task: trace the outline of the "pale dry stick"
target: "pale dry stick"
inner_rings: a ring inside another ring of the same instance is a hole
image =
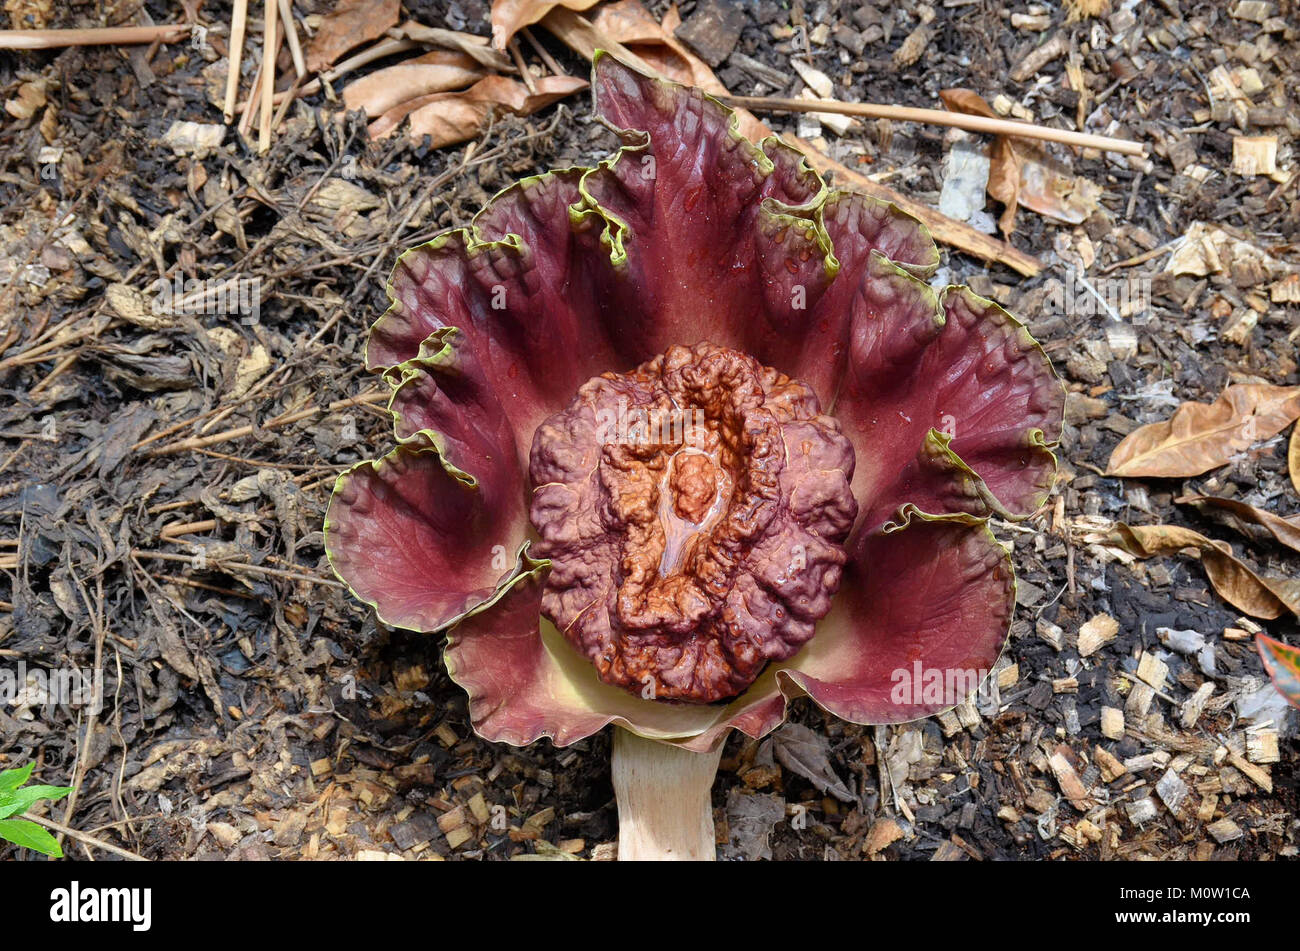
[[[279,128],[296,98],[291,95],[283,99],[276,109],[272,125],[272,132],[275,133]],[[288,92],[295,92],[301,82],[301,77],[297,77]]]
[[[275,61],[279,51],[279,41],[277,17],[278,9],[278,0],[265,0],[262,92],[259,121],[260,120],[258,147],[259,153],[266,153],[270,147],[272,122],[274,106],[273,100],[276,70]]]
[[[20,50],[53,49],[75,46],[122,45],[143,45],[158,42],[175,42],[191,32],[190,24],[166,24],[153,26],[115,27],[71,29],[0,30],[0,49]]]
[[[278,0],[280,18],[289,47],[296,75],[299,80],[303,79],[307,71],[297,31],[297,27],[294,19],[290,0]]]
[[[95,639],[94,676],[99,679],[102,671],[103,649],[107,631],[104,614],[103,587],[103,573],[96,576],[96,605],[92,605],[84,586],[68,558],[66,567],[94,629]],[[72,822],[73,816],[87,768],[85,757],[94,735],[94,731],[99,717],[99,704],[92,704],[86,723],[84,747],[78,730],[77,752],[73,771],[72,790],[67,799],[63,819],[64,824]]]
[[[80,350],[74,350],[59,361],[46,377],[33,386],[29,391],[29,395],[37,395],[52,383],[63,373],[76,363],[80,355]]]
[[[508,49],[530,95],[535,95],[537,91],[536,84],[524,60],[516,37],[512,37],[508,43]]]
[[[224,119],[227,124],[232,123],[235,113],[241,63],[247,22],[248,0],[234,0],[228,61],[229,66],[223,108]]]
[[[806,100],[776,97],[753,97],[717,95],[717,99],[729,106],[764,112],[826,113],[924,123],[955,127],[970,131],[1035,139],[1129,155],[1142,156],[1146,155],[1144,145],[1135,141],[1048,127],[1017,121],[934,109],[829,100]]]
[[[271,568],[247,563],[212,560],[208,563],[210,567],[223,571],[244,572],[265,575],[290,580],[305,581],[332,587],[345,587],[340,582],[303,573]],[[132,559],[143,558],[192,564],[195,556],[152,551],[134,548],[131,553]]]
[[[332,402],[326,407],[314,406],[286,413],[265,422],[260,427],[264,430],[275,429],[301,421],[322,413],[335,412],[341,409],[366,403],[386,401],[390,395],[381,391],[372,391],[362,395]],[[250,424],[208,435],[192,437],[151,450],[148,455],[155,456],[170,455],[195,449],[203,448],[253,434],[258,428]]]
[[[422,44],[409,40],[400,40],[386,39],[337,64],[332,68],[306,83],[296,91],[295,96],[306,96],[314,94],[322,90],[322,82],[332,83],[342,76],[374,61],[401,52],[422,48]],[[293,98],[290,94],[294,90],[285,90],[275,94],[274,101],[278,104],[287,98]],[[238,108],[242,108],[247,104],[242,102]]]
[[[563,68],[545,48],[527,26],[519,30],[553,75],[560,76],[569,75]]]
[[[182,535],[189,534],[194,534],[215,529],[218,523],[215,519],[202,520],[183,523],[173,523],[163,527],[159,534],[160,540],[173,540]]]
[[[253,78],[248,99],[240,107],[241,117],[237,127],[237,131],[241,137],[247,138],[252,128],[252,123],[257,115],[261,99],[262,74],[265,63],[264,56],[259,62]]]
[[[1119,268],[1134,266],[1145,263],[1172,250],[1184,240],[1182,236],[1150,250],[1129,258],[1115,262],[1100,269],[1099,273],[1104,276]]]
[[[58,822],[34,815],[24,814],[22,818],[30,820],[53,831],[82,843],[105,851],[131,861],[145,862],[149,860],[137,854],[97,838],[70,828]]]

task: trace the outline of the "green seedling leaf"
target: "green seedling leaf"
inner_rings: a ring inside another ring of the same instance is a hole
[[[13,791],[28,781],[34,768],[34,762],[28,763],[25,767],[0,771],[0,795]]]
[[[21,847],[30,849],[55,858],[63,858],[63,853],[54,837],[42,827],[28,820],[20,819],[0,820],[0,838]]]
[[[0,820],[23,814],[32,804],[42,799],[57,800],[72,792],[72,787],[60,787],[45,785],[37,785],[22,788],[6,793],[0,793]]]

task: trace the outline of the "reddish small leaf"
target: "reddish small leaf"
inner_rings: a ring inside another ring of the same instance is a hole
[[[1263,634],[1256,634],[1256,645],[1264,665],[1276,687],[1291,704],[1300,707],[1300,650],[1273,639]]]

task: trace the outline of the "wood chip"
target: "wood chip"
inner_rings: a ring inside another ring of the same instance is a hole
[[[1131,684],[1124,711],[1138,719],[1145,717],[1149,710],[1155,695],[1155,691],[1145,683],[1135,682]]]
[[[1088,795],[1088,791],[1070,761],[1068,748],[1061,744],[1049,759],[1049,764],[1061,790],[1076,808],[1085,812],[1092,808],[1094,804]]]
[[[1102,747],[1097,745],[1094,750],[1094,760],[1100,771],[1103,781],[1109,783],[1122,776],[1126,775],[1127,771],[1122,762]]]
[[[1277,731],[1272,729],[1262,729],[1248,732],[1246,736],[1246,756],[1249,761],[1261,764],[1280,762],[1279,745],[1279,735]]]
[[[899,824],[892,819],[885,818],[876,822],[871,828],[864,843],[864,851],[870,856],[874,856],[902,837],[904,833]]]
[[[1269,771],[1263,767],[1251,763],[1240,755],[1234,752],[1229,752],[1228,761],[1254,783],[1267,793],[1273,793],[1273,785]]]
[[[1239,136],[1233,139],[1233,156],[1231,170],[1235,174],[1247,177],[1258,176],[1272,176],[1277,170],[1278,137],[1274,135],[1264,136]]]
[[[1125,723],[1124,711],[1113,707],[1103,707],[1101,711],[1100,724],[1102,735],[1109,739],[1118,740],[1122,739],[1124,735]]]
[[[1081,657],[1088,657],[1116,637],[1119,629],[1118,621],[1109,615],[1102,613],[1095,616],[1081,626],[1078,633],[1078,651]]]
[[[1223,844],[1241,838],[1244,834],[1243,830],[1233,821],[1227,817],[1207,826],[1206,830],[1218,843]]]
[[[1064,645],[1064,632],[1061,627],[1043,618],[1039,618],[1036,624],[1036,631],[1039,637],[1051,646],[1057,651],[1062,650]]]
[[[1191,729],[1195,727],[1204,709],[1206,704],[1214,690],[1214,682],[1206,681],[1183,703],[1180,714],[1180,723],[1186,729]]]
[[[463,827],[468,822],[464,807],[458,806],[453,809],[439,816],[437,820],[438,827],[445,833],[448,833]]]
[[[1125,812],[1130,822],[1135,825],[1140,825],[1155,818],[1157,810],[1154,800],[1148,796],[1135,801],[1125,804]]]
[[[1156,784],[1156,793],[1171,813],[1177,814],[1188,795],[1189,791],[1188,787],[1173,769],[1169,769]]]
[[[1273,3],[1262,0],[1240,0],[1232,10],[1231,17],[1259,24],[1264,23],[1272,13]]]
[[[1140,657],[1136,677],[1158,692],[1165,689],[1169,670],[1168,665],[1150,652],[1144,651]]]
[[[799,75],[805,84],[820,98],[832,98],[834,89],[833,82],[825,73],[798,59],[791,59],[791,65]]]

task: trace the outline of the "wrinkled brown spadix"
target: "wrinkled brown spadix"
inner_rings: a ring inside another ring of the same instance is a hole
[[[828,612],[846,558],[841,546],[858,512],[851,490],[855,453],[835,420],[823,414],[812,389],[735,350],[700,344],[675,347],[626,374],[605,373],[586,382],[566,409],[543,422],[534,435],[529,470],[535,490],[530,516],[543,541],[538,554],[553,561],[542,599],[542,611],[596,667],[602,680],[652,699],[704,703],[732,697],[754,682],[768,662],[790,657],[812,636],[815,623]]]

